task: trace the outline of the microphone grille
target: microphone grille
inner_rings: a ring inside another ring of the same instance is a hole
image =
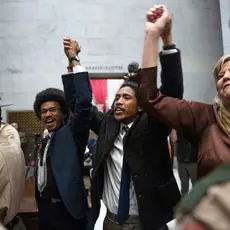
[[[133,61],[128,65],[128,72],[131,73],[137,73],[139,68],[139,64],[137,62]]]

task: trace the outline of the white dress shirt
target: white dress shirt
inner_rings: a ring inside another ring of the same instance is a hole
[[[121,132],[124,125],[122,123],[120,130],[121,130],[116,139],[114,143],[114,146],[109,155],[106,161],[106,165],[104,171],[104,184],[103,197],[103,201],[105,205],[110,212],[117,215],[119,201],[120,185],[121,181],[121,177],[123,162],[123,158],[124,154],[123,149],[123,139],[125,135],[125,132]],[[133,182],[131,179],[130,188],[130,202],[129,215],[139,215],[138,210],[138,206],[135,192],[133,184]],[[129,129],[131,127],[133,123],[128,124]]]

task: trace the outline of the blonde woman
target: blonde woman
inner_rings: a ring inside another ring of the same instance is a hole
[[[206,175],[215,168],[225,162],[230,161],[230,55],[227,55],[220,58],[217,63],[213,75],[215,80],[217,92],[217,100],[212,104],[208,104],[171,98],[161,94],[157,87],[158,44],[160,36],[167,22],[168,14],[168,9],[164,6],[155,6],[155,8],[151,8],[147,15],[148,21],[148,25],[151,26],[153,32],[151,36],[146,36],[145,40],[142,63],[142,68],[138,76],[139,82],[139,104],[146,113],[164,123],[177,130],[181,130],[185,137],[190,141],[199,141],[198,162],[198,179]],[[163,13],[160,15],[156,12],[159,7],[163,8]]]

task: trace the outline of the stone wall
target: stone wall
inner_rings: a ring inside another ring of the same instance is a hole
[[[62,41],[63,36],[71,36],[78,39],[82,45],[82,52],[80,56],[83,64],[88,67],[93,66],[116,66],[120,67],[106,72],[125,72],[127,64],[133,60],[140,61],[142,53],[145,13],[155,2],[151,0],[83,0],[71,0],[67,1],[59,0],[0,0],[0,93],[3,103],[15,103],[10,109],[32,109],[34,98],[37,92],[47,87],[62,87],[60,74],[65,72],[67,62],[63,54]],[[208,102],[212,101],[215,91],[211,75],[214,64],[223,52],[223,48],[219,4],[219,0],[162,0],[162,4],[167,4],[174,15],[173,31],[174,35],[174,41],[181,50],[184,74],[185,92],[185,98]]]
[[[230,1],[228,0],[220,0],[220,7],[221,15],[222,27],[223,39],[223,43],[224,53],[226,54],[230,54]]]

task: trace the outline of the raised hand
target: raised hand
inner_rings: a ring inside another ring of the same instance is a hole
[[[172,20],[173,16],[172,13],[169,13],[168,15],[167,22],[163,31],[161,35],[161,37],[166,37],[171,35],[172,29]]]
[[[164,46],[168,46],[173,44],[172,33],[172,17],[173,17],[172,13],[169,13],[168,16],[167,22],[163,31],[161,35],[162,41]]]
[[[166,25],[169,21],[169,13],[167,7],[164,5],[155,5],[154,7],[150,9],[147,13],[146,30],[146,32],[150,32],[156,34],[154,35],[160,36],[162,35],[166,27]]]
[[[70,39],[72,38],[67,37],[63,39],[64,50],[65,54],[66,55],[68,59],[77,55],[81,52],[81,48],[80,44],[75,40]]]

